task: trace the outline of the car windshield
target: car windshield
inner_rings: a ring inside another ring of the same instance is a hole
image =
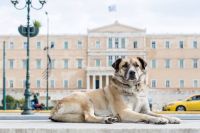
[[[190,99],[195,100],[200,100],[200,95],[196,95],[198,96],[194,96]]]

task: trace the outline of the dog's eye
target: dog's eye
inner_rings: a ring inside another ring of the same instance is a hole
[[[126,68],[128,67],[128,66],[127,62],[126,64],[125,64],[121,67]]]
[[[135,67],[139,67],[138,63],[137,65],[136,63]]]

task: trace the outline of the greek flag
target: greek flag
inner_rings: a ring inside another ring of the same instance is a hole
[[[117,11],[116,6],[115,4],[108,6],[108,10],[109,12],[113,12]]]

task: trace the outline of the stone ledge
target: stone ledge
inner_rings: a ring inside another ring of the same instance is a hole
[[[200,125],[199,127],[200,120],[183,120],[181,124],[177,124],[157,125],[152,124],[136,123],[123,123],[105,124],[101,124],[81,123],[61,123],[53,122],[46,120],[35,121],[31,120],[22,121],[18,120],[7,121],[5,120],[1,120],[0,123],[0,133],[200,133]]]
[[[49,120],[49,115],[51,114],[47,113],[37,113],[33,115],[22,115],[19,113],[0,113],[0,120]],[[179,118],[183,120],[200,120],[200,114],[163,114],[163,115],[175,117]]]

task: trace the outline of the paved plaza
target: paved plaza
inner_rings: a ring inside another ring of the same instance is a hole
[[[183,120],[181,124],[177,124],[157,125],[152,124],[136,123],[123,123],[105,124],[101,124],[81,123],[62,123],[52,122],[48,120],[24,120],[26,121],[18,120],[0,120],[0,133],[200,133],[200,120]]]
[[[200,114],[166,114],[164,115],[174,116],[178,117],[182,119],[182,123],[180,124],[175,124],[157,125],[153,124],[137,123],[119,123],[109,124],[77,123],[66,123],[52,122],[48,119],[49,113],[36,113],[33,115],[20,115],[20,113],[0,113],[0,133],[200,133]]]

